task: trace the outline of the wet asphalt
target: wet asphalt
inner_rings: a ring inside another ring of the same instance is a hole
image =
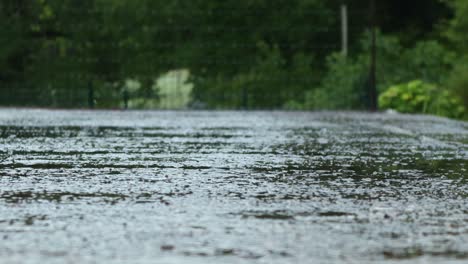
[[[330,112],[141,111],[77,111],[22,109],[0,109],[0,263],[468,263],[468,123],[431,116]]]

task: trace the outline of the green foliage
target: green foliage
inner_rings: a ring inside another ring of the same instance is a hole
[[[327,58],[327,72],[323,79],[319,88],[314,89],[307,93],[305,107],[309,109],[352,109],[361,108],[362,99],[365,89],[364,83],[366,68],[366,64],[355,62],[357,63],[351,62],[340,53],[334,53]]]
[[[154,78],[175,69],[189,69],[194,86],[192,104],[198,107],[221,108],[348,109],[362,109],[366,106],[369,66],[370,34],[362,32],[368,23],[366,16],[353,16],[353,29],[350,33],[350,55],[347,59],[335,52],[339,41],[339,7],[342,1],[306,0],[275,1],[253,0],[195,0],[191,1],[133,0],[1,0],[0,8],[0,85],[7,96],[0,96],[0,104],[34,105],[60,107],[86,107],[89,83],[93,84],[96,107],[110,108],[119,107],[122,102],[122,88],[128,78],[141,81],[141,89],[131,94],[135,107],[161,107],[160,89],[153,89]],[[391,85],[417,79],[436,84],[444,84],[453,65],[455,55],[439,42],[416,39],[430,30],[419,26],[420,17],[398,17],[398,25],[411,24],[410,30],[392,26],[392,16],[381,16],[382,29],[394,35],[378,33],[378,88],[381,92]],[[462,50],[466,42],[467,10],[466,1],[452,0],[456,14],[446,35]],[[459,95],[463,97],[463,81],[453,73],[448,86]],[[367,11],[367,1],[348,2],[351,14]],[[395,1],[383,0],[378,2],[381,10],[399,10]],[[433,3],[421,6],[422,0],[413,5],[442,15],[434,4],[439,0],[424,1]],[[186,105],[191,96],[184,92],[182,105]],[[401,43],[400,38],[406,43],[416,43],[410,47]],[[463,65],[458,65],[457,72],[463,71]]]
[[[453,18],[449,22],[444,32],[450,41],[454,49],[456,50],[458,57],[455,61],[453,71],[448,75],[447,86],[451,92],[452,92],[462,99],[465,107],[468,110],[468,47],[466,44],[468,41],[468,35],[465,33],[468,32],[468,1],[462,0],[451,0],[447,2],[450,3],[455,14]],[[468,114],[464,117],[468,119]]]
[[[455,118],[463,117],[465,113],[465,109],[460,99],[452,94],[449,90],[439,88],[438,86],[418,80],[415,80],[410,82],[392,86],[379,96],[379,106],[384,109],[393,109],[400,112],[407,113],[419,113],[432,114]]]
[[[382,93],[388,87],[397,83],[407,82],[416,78],[432,83],[441,84],[445,81],[451,69],[456,54],[448,50],[437,41],[423,41],[416,43],[411,49],[405,49],[396,37],[388,36],[378,33],[377,38],[377,90]],[[367,32],[361,39],[361,51],[355,56],[345,57],[340,53],[333,53],[328,57],[326,74],[323,78],[319,87],[308,92],[305,106],[309,109],[361,109],[366,108],[370,57],[370,37]]]
[[[449,22],[449,26],[444,32],[447,36],[455,45],[460,50],[465,52],[468,51],[468,48],[466,44],[468,41],[468,35],[465,33],[468,32],[468,1],[464,0],[446,0],[451,6],[455,14],[453,18]]]
[[[406,65],[406,67],[402,66],[405,70],[404,80],[408,80],[412,78],[418,78],[428,82],[443,84],[445,83],[449,74],[452,69],[457,56],[455,52],[450,50],[437,41],[433,40],[425,41],[418,42],[413,48],[403,52],[403,61]]]
[[[464,58],[459,61],[450,75],[447,82],[449,90],[451,91],[463,100],[464,105],[466,110],[468,107],[468,58]]]
[[[341,53],[333,53],[327,59],[326,73],[321,82],[320,87],[310,90],[307,94],[306,103],[306,107],[310,109],[362,109],[366,107],[368,84],[370,53],[370,33],[365,33],[361,39],[360,52],[355,56],[344,57]],[[395,67],[401,58],[402,48],[397,38],[390,36],[385,36],[379,33],[377,38],[378,54],[378,65],[377,69],[378,81],[378,89],[381,90],[389,83],[397,82],[405,71],[399,67]]]
[[[221,108],[225,106],[237,108],[252,108],[254,107],[265,108],[277,106],[278,102],[275,102],[270,96],[276,96],[279,87],[284,87],[284,83],[286,79],[285,61],[281,54],[278,46],[269,47],[266,43],[259,43],[258,48],[259,52],[254,63],[250,68],[240,72],[231,78],[219,76],[215,79],[210,79],[199,86],[206,91],[210,91],[211,98],[206,94],[202,97],[213,100],[204,100],[216,108]],[[208,85],[209,87],[205,87],[202,85]]]
[[[129,78],[136,78],[147,84],[162,73],[175,69],[188,68],[202,84],[198,89],[198,94],[218,95],[223,94],[231,98],[224,101],[228,106],[250,105],[257,107],[279,107],[285,102],[278,93],[285,91],[287,79],[298,78],[307,79],[297,64],[306,64],[314,51],[310,49],[321,39],[327,40],[333,33],[323,29],[332,27],[336,22],[327,3],[321,0],[297,0],[274,2],[253,0],[235,1],[196,0],[192,1],[128,0],[5,0],[0,3],[0,24],[4,29],[0,35],[0,85],[10,87],[17,86],[24,87],[25,97],[29,97],[30,102],[41,105],[67,107],[73,106],[81,107],[86,105],[89,81],[96,84],[97,105],[110,106],[109,98],[120,98],[112,105],[116,108],[121,100],[115,85],[121,86]],[[297,99],[302,97],[304,83],[288,86]],[[269,102],[261,97],[265,95],[280,99]],[[209,99],[203,99],[209,105],[220,105]],[[101,98],[106,92],[110,95],[108,99]],[[76,104],[84,97],[84,103]],[[262,48],[256,43],[264,43]],[[285,73],[292,73],[290,78]]]
[[[196,85],[198,88],[196,98],[202,98],[208,103],[208,107],[219,108],[246,108],[250,109],[255,108],[266,109],[286,107],[286,100],[289,100],[288,104],[294,103],[299,106],[303,101],[304,91],[313,85],[317,77],[313,76],[312,62],[312,58],[303,53],[299,53],[295,55],[290,63],[287,62],[277,45],[270,46],[263,42],[258,43],[258,53],[252,66],[236,74],[231,78],[219,75],[215,78],[210,78],[198,81]]]

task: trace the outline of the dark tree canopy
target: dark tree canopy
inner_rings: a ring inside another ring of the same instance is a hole
[[[201,97],[208,94],[225,97],[226,93],[240,95],[249,87],[252,98],[247,98],[253,106],[272,108],[281,107],[288,100],[304,101],[305,92],[322,84],[324,75],[328,70],[326,61],[331,54],[340,50],[340,5],[346,3],[349,9],[351,56],[362,51],[361,37],[369,28],[369,0],[292,0],[284,1],[248,0],[224,0],[163,1],[157,0],[3,0],[0,4],[0,87],[9,94],[7,101],[22,104],[81,107],[90,83],[98,89],[97,94],[106,94],[107,102],[101,106],[112,106],[115,99],[120,97],[120,85],[126,78],[136,78],[148,88],[155,78],[168,70],[186,68],[190,70],[196,84],[195,95]],[[454,14],[452,6],[438,0],[378,0],[377,5],[377,24],[383,34],[390,34],[399,37],[404,48],[411,48],[416,42],[430,38],[442,39],[437,26],[451,19]],[[239,101],[225,100],[212,106],[239,107]],[[264,94],[275,94],[276,98],[267,98]],[[69,96],[67,100],[60,99]]]

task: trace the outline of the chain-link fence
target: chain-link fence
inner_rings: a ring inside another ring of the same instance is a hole
[[[154,1],[115,1],[111,0],[91,1],[5,1],[2,5],[2,17],[9,26],[0,31],[2,43],[10,43],[2,49],[0,81],[1,91],[0,106],[27,106],[73,108],[226,109],[373,109],[376,99],[373,57],[375,38],[372,21],[373,7],[367,3],[356,4],[339,1],[311,1],[299,0],[270,3],[262,1],[227,2],[208,1],[176,2]]]

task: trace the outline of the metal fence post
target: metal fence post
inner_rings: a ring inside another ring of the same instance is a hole
[[[90,109],[94,109],[94,90],[92,81],[89,81],[88,84],[88,105]]]
[[[128,109],[129,93],[127,89],[125,88],[123,92],[123,93],[124,109]]]
[[[248,110],[248,90],[245,86],[242,90],[242,104],[243,110]]]

